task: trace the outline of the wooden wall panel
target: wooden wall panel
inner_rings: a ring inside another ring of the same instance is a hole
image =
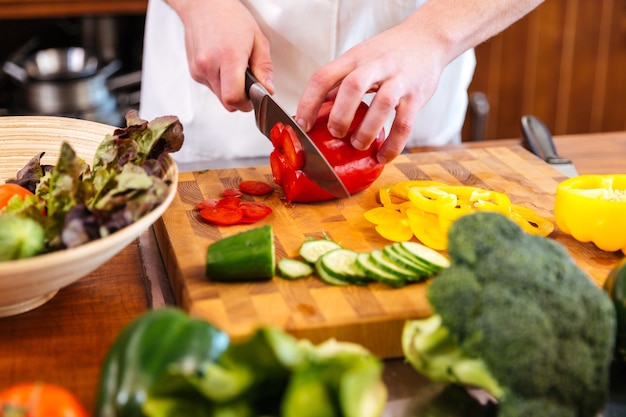
[[[541,118],[555,134],[570,134],[622,130],[626,129],[626,0],[551,0],[545,2],[523,19],[496,36],[476,48],[477,68],[469,92],[484,92],[490,104],[490,112],[487,121],[485,139],[519,137],[519,120],[523,114],[534,114]],[[470,139],[469,118],[463,133],[465,140]]]

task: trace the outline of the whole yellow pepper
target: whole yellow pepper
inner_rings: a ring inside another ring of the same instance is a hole
[[[554,211],[556,223],[559,229],[581,242],[592,242],[601,250],[613,252],[619,250],[626,254],[626,174],[618,174],[614,175],[583,175],[565,180],[557,186]]]

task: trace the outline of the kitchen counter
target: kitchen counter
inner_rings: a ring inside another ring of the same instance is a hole
[[[153,230],[149,229],[110,261],[94,272],[61,291],[48,303],[33,311],[12,317],[0,318],[0,389],[21,381],[37,380],[61,384],[72,391],[89,410],[93,408],[99,369],[111,344],[124,325],[146,310],[175,304]],[[579,173],[626,173],[626,132],[605,133],[554,137],[560,156],[572,159]],[[401,416],[408,399],[428,383],[401,360],[388,360],[386,364],[384,378],[390,389],[390,401],[386,416]],[[494,141],[466,143],[449,148],[519,145],[518,138]],[[433,151],[433,148],[415,148],[411,152]]]

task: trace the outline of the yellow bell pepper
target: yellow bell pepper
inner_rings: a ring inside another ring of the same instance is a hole
[[[581,242],[592,242],[601,250],[613,252],[619,250],[626,254],[626,174],[618,174],[614,175],[583,175],[565,180],[557,186],[554,211],[556,224],[560,230]]]
[[[553,232],[554,226],[552,222],[539,216],[531,209],[512,204],[509,197],[503,193],[471,186],[454,186],[427,180],[408,180],[380,189],[379,199],[382,206],[370,210],[365,213],[365,218],[376,225],[376,231],[386,239],[394,241],[408,241],[414,236],[425,245],[438,250],[445,250],[447,246],[447,234],[452,223],[461,216],[476,211],[495,211],[507,216],[517,223],[528,233],[546,236]]]

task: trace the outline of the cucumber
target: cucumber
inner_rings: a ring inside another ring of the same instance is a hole
[[[385,256],[395,263],[411,271],[416,275],[420,277],[426,277],[432,275],[433,271],[424,263],[413,257],[399,250],[397,244],[393,244],[385,245],[382,250]]]
[[[299,250],[299,255],[307,262],[311,264],[315,264],[320,256],[332,250],[339,249],[342,247],[339,244],[331,240],[327,239],[312,239],[310,240],[306,240],[301,246]]]
[[[278,272],[281,277],[288,279],[297,279],[307,277],[313,274],[314,270],[312,266],[305,262],[295,259],[283,258],[277,262],[277,266]]]
[[[420,280],[421,276],[409,269],[392,260],[384,254],[383,250],[377,249],[370,252],[370,260],[374,265],[388,273],[395,275],[398,278],[405,281],[413,281]]]
[[[406,281],[393,274],[388,272],[377,266],[373,263],[371,258],[370,253],[359,253],[356,260],[357,265],[363,272],[367,276],[379,282],[395,287],[401,287],[405,285]]]
[[[321,256],[315,264],[315,271],[320,280],[327,284],[331,285],[340,286],[350,285],[351,283],[347,281],[333,276],[329,274],[321,264]]]
[[[275,249],[272,225],[265,225],[260,227],[242,232],[217,241],[209,246],[207,251],[205,275],[211,280],[216,281],[262,281],[271,279],[275,273]]]
[[[422,262],[435,273],[440,271],[445,268],[449,267],[450,263],[449,259],[437,251],[419,243],[411,241],[400,242],[399,247],[407,254],[417,259]]]
[[[322,255],[319,259],[320,266],[322,267],[327,274],[334,278],[354,284],[365,284],[367,281],[367,277],[363,272],[356,264],[358,253],[351,250],[341,248],[332,250]]]

